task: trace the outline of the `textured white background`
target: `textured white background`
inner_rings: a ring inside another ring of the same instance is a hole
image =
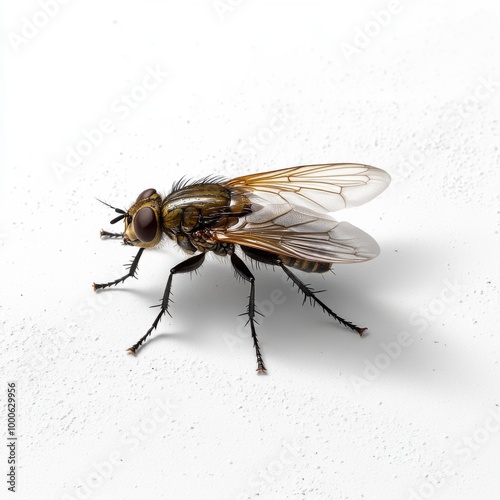
[[[0,291],[2,411],[5,416],[6,381],[18,381],[19,431],[18,499],[220,499],[274,498],[341,499],[498,498],[500,449],[499,282],[499,164],[500,9],[497,1],[307,2],[230,1],[170,2],[71,1],[44,17],[40,1],[2,2],[1,286]],[[375,236],[383,250],[379,258],[365,264],[338,266],[333,274],[305,277],[337,312],[370,329],[364,340],[306,305],[278,271],[256,270],[258,305],[265,314],[258,332],[269,375],[257,376],[252,344],[238,314],[245,310],[249,286],[235,281],[228,262],[210,258],[196,277],[178,276],[174,283],[173,318],[165,318],[153,338],[135,359],[124,352],[151,324],[170,269],[184,257],[172,244],[143,255],[138,281],[95,295],[90,283],[117,278],[135,251],[115,241],[99,241],[98,232],[114,215],[94,197],[126,208],[145,187],[166,191],[179,176],[236,175],[303,164],[331,161],[365,162],[387,169],[394,179],[389,189],[368,205],[338,214]],[[85,149],[84,136],[102,122],[110,128],[80,161],[62,170],[69,148]],[[7,455],[4,438],[1,448],[1,498],[10,498],[5,480]],[[156,88],[138,89],[149,70],[159,71]],[[404,347],[394,345],[402,335],[407,341]],[[391,344],[392,359],[383,349]]]

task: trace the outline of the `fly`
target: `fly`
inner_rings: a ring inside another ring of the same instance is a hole
[[[237,245],[246,257],[257,262],[281,268],[287,276],[313,305],[318,304],[324,312],[343,325],[361,335],[366,330],[339,316],[316,296],[317,292],[295,275],[292,268],[308,273],[325,273],[335,264],[360,262],[375,258],[379,252],[378,244],[371,236],[347,222],[338,222],[328,214],[340,209],[358,206],[369,201],[386,189],[390,182],[389,173],[369,165],[340,163],[302,166],[243,176],[227,181],[216,178],[206,178],[196,182],[178,181],[167,196],[163,196],[154,189],[144,190],[128,210],[119,209],[106,204],[118,214],[110,224],[124,220],[124,233],[101,232],[101,236],[122,238],[124,244],[140,248],[125,275],[113,281],[92,285],[95,291],[117,285],[136,275],[139,261],[145,249],[156,247],[165,236],[175,241],[182,250],[192,256],[172,268],[161,300],[160,311],[146,333],[127,352],[135,354],[169,310],[173,275],[193,272],[202,265],[208,252],[229,257],[236,274],[251,285],[247,314],[256,355],[258,372],[266,372],[256,333],[255,279],[251,271],[235,251]]]

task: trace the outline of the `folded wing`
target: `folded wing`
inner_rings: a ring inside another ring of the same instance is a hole
[[[309,208],[317,212],[332,212],[344,208],[358,206],[372,199],[386,189],[390,182],[390,175],[383,170],[363,164],[340,163],[336,164],[324,164],[300,166],[274,171],[249,175],[236,178],[224,183],[229,187],[240,188],[257,195],[266,202],[272,204],[286,203],[293,206],[300,206]]]
[[[379,247],[375,240],[365,232],[346,222],[338,222],[326,214],[321,214],[305,207],[292,206],[287,203],[255,205],[257,209],[240,220],[238,224],[224,229],[216,229],[213,234],[216,240],[229,242],[265,250],[276,254],[308,260],[321,262],[338,263],[360,262],[374,258],[379,252]]]

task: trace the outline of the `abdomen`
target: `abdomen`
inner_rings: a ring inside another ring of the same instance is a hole
[[[305,272],[312,273],[323,273],[329,271],[333,263],[322,262],[318,262],[300,259],[281,255],[279,257],[285,265]]]

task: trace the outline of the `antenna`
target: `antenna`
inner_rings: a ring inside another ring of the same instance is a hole
[[[111,205],[96,198],[96,200],[109,207],[113,209],[116,213],[120,214],[119,216],[110,221],[110,224],[114,224],[128,216],[128,212],[125,211],[121,209],[114,207]]]

